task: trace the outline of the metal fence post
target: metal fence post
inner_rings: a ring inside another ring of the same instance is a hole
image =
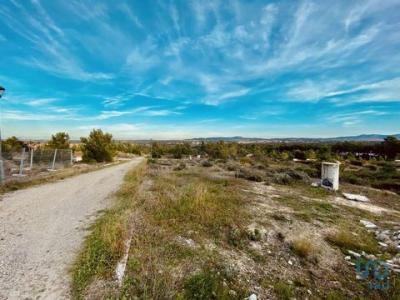
[[[53,159],[52,166],[51,170],[55,170],[55,163],[57,154],[57,150],[59,149],[55,149],[54,155]]]
[[[4,182],[5,178],[4,168],[3,164],[3,160],[0,160],[0,183],[2,184]]]
[[[23,174],[24,159],[25,153],[25,149],[23,146],[22,151],[20,165],[19,176],[22,176]]]
[[[30,168],[28,169],[32,170],[33,166],[33,157],[34,151],[35,150],[31,149],[30,154]]]
[[[73,153],[71,149],[70,151],[70,164],[72,167],[73,163]]]

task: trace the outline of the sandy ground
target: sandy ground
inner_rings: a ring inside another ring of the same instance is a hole
[[[130,162],[73,177],[57,182],[18,191],[4,195],[0,201],[0,299],[69,299],[69,278],[68,271],[87,233],[86,229],[96,217],[99,211],[107,207],[111,202],[110,194],[116,191],[122,182],[125,173],[140,162],[142,158],[137,158]]]

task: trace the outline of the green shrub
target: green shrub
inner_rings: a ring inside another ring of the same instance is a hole
[[[350,160],[350,164],[357,166],[363,166],[363,162],[360,160]]]
[[[69,146],[70,142],[68,133],[63,132],[59,132],[54,135],[52,135],[51,140],[47,143],[46,147],[53,149],[69,149]]]
[[[203,167],[212,167],[213,165],[210,161],[206,160],[208,161],[203,161],[202,164]]]
[[[84,161],[89,162],[93,161],[100,162],[108,162],[112,161],[115,154],[114,144],[112,140],[112,135],[108,133],[103,133],[102,129],[94,129],[90,134],[88,138],[81,138],[83,157],[82,157]]]
[[[223,286],[223,281],[217,273],[207,271],[195,275],[188,279],[184,286],[185,290],[185,299],[197,300],[216,299],[228,299],[229,294],[229,290]]]
[[[292,287],[286,283],[282,281],[280,281],[274,285],[274,290],[278,299],[283,300],[289,300],[293,298],[294,296],[294,292]]]

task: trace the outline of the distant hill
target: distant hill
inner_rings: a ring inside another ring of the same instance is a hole
[[[361,134],[363,135],[351,136],[336,137],[328,138],[277,138],[253,138],[237,136],[229,137],[210,137],[204,138],[204,137],[188,139],[186,140],[190,141],[216,141],[239,142],[324,142],[347,141],[375,141],[377,142],[382,141],[389,135],[377,134]],[[400,134],[394,134],[394,136],[400,139]]]

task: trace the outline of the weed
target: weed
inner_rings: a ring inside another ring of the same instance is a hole
[[[248,233],[248,238],[253,241],[260,241],[262,237],[261,236],[261,231],[260,233],[259,229],[255,228],[254,230],[250,230]]]
[[[282,281],[278,281],[278,282],[274,284],[274,290],[276,295],[278,299],[283,300],[289,300],[293,298],[294,296],[295,295],[292,287],[286,283]]]
[[[364,230],[362,231],[358,230],[358,232],[351,228],[347,227],[342,227],[339,231],[326,237],[326,240],[332,244],[337,246],[344,250],[364,251],[368,253],[377,253],[379,250],[378,245],[374,237],[368,232]]]

